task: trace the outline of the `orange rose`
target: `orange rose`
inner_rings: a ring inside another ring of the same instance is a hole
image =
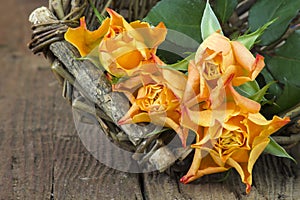
[[[199,71],[200,77],[204,79],[210,91],[210,96],[211,106],[215,108],[222,104],[226,98],[233,101],[244,110],[254,113],[260,111],[260,104],[242,96],[235,91],[234,86],[238,86],[246,82],[255,80],[256,77],[264,67],[264,57],[258,55],[255,59],[249,50],[237,41],[231,41],[224,36],[218,33],[214,33],[205,40],[203,42],[198,49],[195,58],[195,63]]]
[[[109,31],[108,33],[101,42],[99,48],[99,55],[100,61],[103,66],[107,71],[116,76],[119,77],[127,75],[131,75],[134,71],[138,70],[142,65],[149,63],[154,63],[163,64],[155,55],[158,45],[162,43],[165,39],[167,31],[163,23],[159,23],[156,27],[152,28],[148,23],[137,21],[129,23],[120,15],[110,9],[106,9],[111,17],[111,21]]]
[[[87,30],[84,16],[80,20],[80,26],[76,28],[69,28],[65,34],[65,40],[74,45],[79,51],[81,56],[87,56],[92,50],[98,46],[99,59],[104,68],[113,75],[120,77],[126,75],[131,75],[132,73],[143,65],[149,63],[154,63],[163,64],[163,62],[157,57],[155,55],[157,48],[165,39],[167,31],[165,26],[163,23],[159,23],[156,27],[151,27],[148,23],[144,22],[136,21],[129,23],[120,15],[111,9],[106,9],[110,16],[110,18],[106,18],[98,29],[94,31]]]
[[[114,91],[123,92],[131,102],[132,106],[123,118],[118,121],[120,125],[129,123],[150,122],[158,125],[172,128],[177,132],[184,146],[185,146],[188,130],[181,127],[180,122],[181,109],[180,104],[186,84],[186,76],[182,73],[174,70],[157,68],[154,64],[150,64],[141,71],[128,79],[113,86]]]
[[[184,183],[190,182],[207,174],[222,172],[234,167],[240,175],[243,182],[247,185],[246,192],[249,193],[251,188],[252,180],[252,170],[255,163],[258,158],[270,141],[269,136],[289,122],[289,118],[284,118],[282,119],[276,116],[271,120],[266,120],[260,113],[243,113],[237,110],[238,108],[231,103],[225,107],[227,107],[226,111],[227,115],[223,123],[216,121],[215,126],[209,126],[210,124],[203,121],[202,128],[197,137],[196,144],[192,145],[195,150],[194,160],[188,172],[180,181]],[[208,122],[212,121],[212,110],[205,110],[205,116],[203,113],[202,117],[211,118],[206,120]]]

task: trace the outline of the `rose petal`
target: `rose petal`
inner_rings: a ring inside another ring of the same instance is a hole
[[[76,28],[68,28],[68,29],[64,36],[65,40],[69,42],[77,48],[80,53],[81,56],[85,56],[91,52],[99,43],[102,39],[103,37],[108,31],[110,20],[111,19],[107,18],[103,21],[101,26],[96,30],[95,31],[91,31],[87,30],[85,19],[85,17],[81,17],[83,18],[80,18],[80,26]]]
[[[244,111],[252,113],[256,113],[260,111],[261,105],[258,103],[239,94],[233,87],[231,83],[228,87],[231,92],[233,98],[237,105]]]
[[[181,178],[180,181],[181,182],[185,184],[197,179],[205,175],[216,173],[223,172],[228,170],[228,168],[223,166],[218,166],[214,161],[210,155],[211,154],[205,154],[205,156],[203,156],[203,153],[201,149],[196,149],[195,152],[193,161],[191,166],[189,170],[186,175]]]
[[[252,72],[255,66],[252,65],[255,63],[255,59],[251,52],[243,45],[239,42],[237,41],[233,41],[231,42],[232,46],[232,49],[234,53],[234,55],[237,61],[243,68],[247,70],[247,72]]]

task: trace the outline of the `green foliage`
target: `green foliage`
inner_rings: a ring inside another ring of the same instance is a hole
[[[288,158],[292,160],[296,163],[296,160],[286,152],[286,150],[282,147],[271,137],[270,136],[270,141],[267,147],[265,148],[264,152],[267,153],[268,153],[275,156],[280,157]]]
[[[207,38],[208,36],[217,31],[222,31],[221,25],[220,25],[218,20],[211,7],[208,0],[207,1],[206,6],[202,17],[201,24],[201,35],[203,40]]]
[[[300,30],[298,30],[293,33],[289,38],[284,45],[277,49],[274,56],[270,59],[267,60],[268,66],[268,68],[273,76],[278,80],[281,81],[287,80],[292,84],[300,87],[300,78],[299,80],[300,74],[299,66],[300,62]]]
[[[262,88],[260,89],[259,85],[258,85],[257,81],[250,81],[252,82],[247,82],[244,84],[235,88],[237,92],[246,97],[263,105],[264,104],[272,104],[272,102],[268,100],[264,97],[266,94],[271,85],[275,83],[274,81],[270,82]]]
[[[101,15],[91,0],[89,0],[89,4],[90,4],[93,10],[93,11],[95,14],[100,24],[102,23],[102,21],[106,18],[102,15]]]
[[[154,25],[158,24],[160,21],[164,22],[168,29],[175,30],[189,36],[195,40],[201,43],[201,34],[200,25],[203,13],[205,6],[205,2],[200,0],[184,0],[186,1],[178,0],[161,0],[157,5],[153,7],[144,20]]]
[[[249,49],[251,49],[257,40],[264,32],[270,25],[276,21],[276,19],[273,20],[267,23],[258,29],[256,31],[249,34],[245,34],[239,37],[238,37],[237,41],[241,42],[241,43]]]
[[[205,6],[205,2],[201,0],[188,0],[184,1],[180,0],[163,0],[159,2],[155,5],[144,19],[144,20],[152,24],[152,25],[156,25],[160,22],[164,22],[168,30],[166,39],[163,43],[159,48],[157,53],[160,58],[165,62],[169,64],[175,63],[180,60],[186,57],[185,52],[194,52],[198,47],[202,41],[201,36],[200,24]]]
[[[243,96],[248,97],[246,98],[250,98],[253,95],[258,92],[260,88],[259,87],[258,83],[255,81],[250,81],[252,82],[247,82],[237,87],[235,87],[235,90]]]
[[[231,17],[238,3],[238,1],[236,0],[216,0],[215,4],[214,5],[214,10],[216,14],[220,20],[223,24]]]
[[[254,94],[251,96],[249,98],[257,102],[263,104],[268,103],[270,102],[263,97],[266,95],[267,91],[271,85],[275,83],[275,81],[271,82],[270,82]]]
[[[289,24],[294,17],[298,14],[300,6],[300,0],[258,0],[253,6],[250,11],[249,16],[249,26],[252,31],[254,31],[268,22],[274,19],[278,18],[278,20],[270,26],[270,28],[265,31],[261,38],[261,45],[268,45],[277,40],[284,34],[286,30],[289,26]]]
[[[195,53],[193,53],[187,57],[179,62],[175,63],[176,64],[169,65],[166,67],[177,70],[186,71],[188,70],[188,67],[190,60],[193,60],[195,56]]]
[[[277,90],[275,94],[277,98],[275,103],[279,106],[274,106],[266,108],[266,112],[270,114],[275,114],[283,111],[295,105],[299,102],[300,96],[300,66],[299,68],[300,62],[300,30],[293,33],[288,39],[284,45],[279,48],[275,51],[275,55],[266,59],[268,73],[266,72],[263,74],[266,79],[272,79],[278,81],[279,85],[276,87],[282,86],[282,91]]]

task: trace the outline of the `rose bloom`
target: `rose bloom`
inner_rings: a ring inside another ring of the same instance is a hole
[[[215,108],[222,104],[226,100],[232,100],[245,111],[254,113],[260,111],[260,104],[242,96],[234,90],[234,86],[238,86],[249,81],[253,81],[264,67],[265,66],[263,57],[259,55],[255,58],[247,48],[237,41],[232,41],[217,32],[205,39],[198,49],[195,56],[195,64],[200,74],[200,79],[204,79],[206,85],[210,92],[210,102],[212,107]]]
[[[65,40],[75,46],[79,51],[81,56],[86,56],[96,48],[98,48],[99,59],[103,67],[110,73],[115,76],[120,77],[126,75],[130,75],[137,69],[144,64],[149,63],[154,63],[163,64],[158,57],[155,56],[157,48],[165,39],[167,31],[165,25],[161,22],[155,27],[151,27],[147,22],[136,21],[129,23],[120,15],[111,9],[106,9],[111,18],[106,18],[98,29],[94,31],[90,31],[87,29],[84,16],[80,20],[80,26],[76,28],[69,28],[65,34]]]
[[[232,103],[228,103],[225,117],[222,123],[216,121],[214,126],[210,126],[210,122],[214,119],[212,110],[205,110],[201,116],[207,120],[202,120],[201,129],[197,135],[196,143],[191,146],[196,149],[195,150],[194,158],[191,166],[186,175],[182,177],[180,181],[184,183],[190,182],[207,174],[222,172],[234,167],[240,175],[241,179],[246,185],[246,192],[249,193],[252,185],[252,170],[256,161],[270,141],[269,136],[285,125],[290,121],[288,117],[281,118],[274,116],[272,120],[267,120],[259,113],[243,113],[237,106]]]
[[[130,101],[131,106],[128,112],[118,121],[119,125],[127,124],[131,123],[148,122],[158,125],[171,128],[178,134],[182,142],[183,146],[185,146],[188,131],[189,130],[180,126],[180,114],[181,116],[180,104],[185,87],[186,81],[186,75],[178,71],[169,69],[160,68],[154,64],[148,64],[147,66],[143,66],[143,70],[142,70],[125,80],[113,86],[113,90],[124,93]]]
[[[110,73],[115,76],[120,77],[127,75],[130,75],[140,68],[142,66],[148,63],[154,63],[163,64],[158,57],[155,56],[158,45],[162,43],[165,39],[167,31],[165,25],[161,22],[155,27],[150,27],[149,23],[137,21],[129,23],[120,15],[110,9],[106,9],[111,18],[111,20],[108,33],[104,37],[99,46],[99,55],[100,61],[104,68]]]

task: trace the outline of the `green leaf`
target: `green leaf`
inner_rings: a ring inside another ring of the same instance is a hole
[[[268,45],[273,42],[280,38],[288,28],[289,24],[292,20],[298,14],[300,6],[300,0],[258,0],[250,10],[249,15],[249,27],[252,31],[257,29],[262,26],[266,23],[278,17],[278,20],[269,27],[261,37],[261,42],[260,44],[264,45]]]
[[[188,70],[188,67],[190,60],[193,60],[195,56],[195,53],[193,53],[187,57],[179,62],[167,66],[168,68],[177,70],[186,71]],[[163,65],[162,67],[164,67]]]
[[[237,41],[241,42],[247,49],[251,49],[257,40],[271,24],[272,24],[278,19],[275,19],[267,23],[258,29],[256,31],[249,34],[241,35],[243,36],[238,37]]]
[[[93,63],[95,66],[96,67],[101,70],[104,71],[105,71],[105,70],[102,65],[99,59],[99,57],[98,46],[96,47],[87,55],[83,57],[78,58],[74,58],[77,60],[81,60],[82,61],[87,60]]]
[[[101,15],[91,0],[89,0],[89,4],[90,4],[93,10],[93,11],[95,14],[100,24],[102,24],[102,21],[106,18],[102,15]]]
[[[258,92],[259,92],[260,88],[256,80],[248,82],[247,82],[237,87],[235,87],[235,90],[240,94],[245,97],[249,98],[254,95]]]
[[[218,16],[222,23],[225,23],[232,15],[234,11],[234,10],[238,4],[238,1],[236,0],[216,0],[215,4],[214,5],[214,9],[216,13],[217,17]]]
[[[268,154],[274,155],[278,157],[281,157],[288,158],[292,160],[296,163],[297,163],[295,159],[287,153],[285,149],[278,144],[272,137],[270,137],[270,141],[267,147],[266,147],[264,151],[266,153],[270,153]]]
[[[267,60],[268,64],[268,68],[271,73],[277,80],[282,81],[282,82],[286,80],[290,83],[291,83],[300,87],[300,66],[299,68],[300,62],[300,30],[298,30],[290,36],[284,45],[279,48],[275,53],[275,54],[272,58]]]
[[[208,0],[207,1],[206,5],[201,22],[201,35],[203,40],[207,38],[208,36],[217,31],[220,30],[222,34],[222,29],[217,18],[210,5]]]
[[[281,87],[277,84],[275,83],[270,86],[269,91],[270,95],[277,96],[277,97],[281,95],[283,91]],[[272,75],[268,70],[266,66],[261,72],[261,73],[263,76],[265,80],[265,82],[274,82],[274,81],[276,82],[274,77]]]
[[[290,108],[299,103],[300,97],[300,87],[298,87],[294,85],[287,82],[286,82],[284,87],[283,89],[283,93],[276,99],[275,104],[275,105],[268,107],[264,108],[263,113],[267,115],[272,115],[280,113]]]
[[[259,103],[260,103],[265,100],[264,97],[267,91],[270,87],[272,85],[276,82],[274,81],[271,82],[266,85],[261,89],[257,92],[251,96],[249,98]]]
[[[270,107],[265,111],[271,114],[276,114],[294,106],[295,105],[300,102],[300,66],[300,30],[296,30],[287,40],[284,45],[279,48],[278,49],[273,57],[267,57],[266,60],[268,70],[272,76],[279,84],[283,90],[279,97],[277,96],[277,100],[274,102],[280,107]],[[274,94],[274,95],[278,95],[278,93]]]
[[[167,127],[161,128],[163,127],[157,127],[156,129],[146,135],[145,138],[151,137],[152,136],[157,135],[166,131],[172,130],[169,128],[165,128]]]
[[[185,52],[195,52],[199,46],[202,41],[201,36],[200,24],[205,6],[205,2],[202,0],[188,0],[184,1],[180,0],[162,0],[155,5],[144,19],[146,21],[152,24],[152,25],[156,25],[160,22],[164,22],[168,30],[166,39],[159,47],[157,54],[164,62],[169,63],[175,63],[179,60],[181,60],[186,57]]]
[[[160,21],[164,22],[167,28],[173,30],[180,32],[190,37],[199,42],[202,42],[201,38],[200,25],[205,5],[205,2],[201,0],[184,0],[186,1],[178,0],[161,0],[152,8],[148,14],[144,19],[146,21],[154,25],[158,24]],[[177,38],[177,42],[180,42],[180,39]]]

